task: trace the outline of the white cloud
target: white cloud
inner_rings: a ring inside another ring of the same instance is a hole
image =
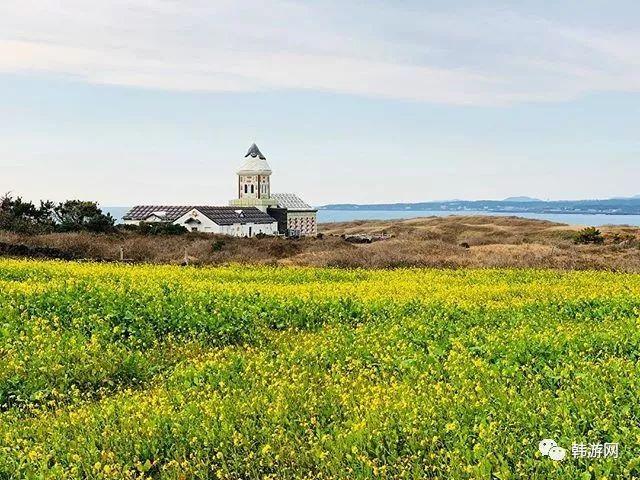
[[[218,91],[256,91],[274,89],[306,89],[391,98],[473,105],[497,105],[521,102],[566,100],[594,91],[640,91],[639,32],[619,32],[595,26],[582,27],[529,14],[472,8],[436,11],[402,2],[404,6],[382,2],[298,2],[283,0],[115,0],[89,3],[81,0],[5,0],[0,7],[0,72],[41,72],[78,77],[88,82],[164,89]]]

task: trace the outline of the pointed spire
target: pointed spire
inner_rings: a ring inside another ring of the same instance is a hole
[[[259,158],[266,161],[266,157],[261,153],[259,149],[255,143],[253,143],[245,156],[245,158],[250,156],[254,158],[258,157]]]
[[[237,173],[240,175],[270,175],[272,172],[266,158],[260,151],[256,144],[254,142],[249,149],[246,155],[243,163]]]

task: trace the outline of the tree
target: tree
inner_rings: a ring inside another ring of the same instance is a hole
[[[53,217],[57,224],[57,230],[67,232],[84,230],[99,233],[104,233],[114,231],[115,219],[109,214],[105,215],[95,202],[76,200],[68,200],[57,205],[52,209]]]
[[[13,198],[9,192],[0,197],[0,229],[12,231],[20,233],[42,233],[54,230],[54,222],[52,216],[53,203],[40,201],[40,207],[36,207],[32,202],[23,201],[21,197]]]
[[[73,231],[110,232],[114,230],[115,220],[111,215],[103,213],[95,202],[72,200],[60,203],[56,205],[50,201],[40,201],[40,205],[36,206],[31,202],[24,201],[21,197],[13,198],[9,192],[0,198],[0,229],[21,233],[45,233],[53,231],[60,231],[64,232]]]

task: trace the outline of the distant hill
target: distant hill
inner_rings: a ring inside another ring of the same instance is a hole
[[[633,200],[640,199],[640,195],[633,195],[635,196],[623,197],[613,197],[608,200]]]
[[[413,203],[375,204],[332,204],[318,207],[323,210],[396,211],[449,211],[454,212],[475,211],[514,213],[543,213],[578,214],[640,215],[640,196],[633,198],[610,199],[600,200],[576,200],[544,201],[526,197],[514,197],[500,201],[492,200],[464,201],[427,202]]]
[[[542,200],[530,197],[524,196],[515,196],[513,197],[509,197],[503,200],[503,201],[508,202],[541,202]]]

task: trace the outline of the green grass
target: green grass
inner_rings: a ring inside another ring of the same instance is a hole
[[[435,270],[359,271],[239,266],[211,269],[59,263],[0,260],[0,478],[501,478],[640,478],[639,367],[640,276],[599,272],[559,272],[524,270]],[[537,443],[551,437],[570,451],[572,443],[620,442],[620,458],[572,459],[557,463],[539,454]]]

